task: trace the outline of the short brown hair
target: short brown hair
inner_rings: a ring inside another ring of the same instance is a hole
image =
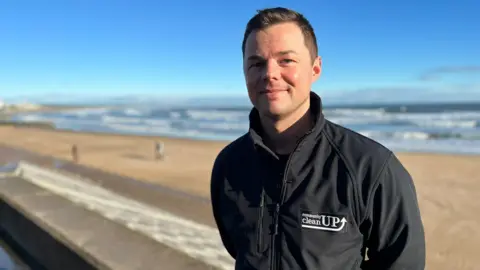
[[[301,14],[293,10],[281,7],[274,8],[270,8],[258,10],[256,15],[250,19],[247,24],[242,45],[242,52],[244,56],[246,43],[248,37],[253,31],[260,30],[264,29],[276,24],[283,23],[292,22],[297,24],[301,30],[303,34],[305,42],[306,47],[308,48],[313,62],[318,55],[318,49],[316,37],[313,28],[308,20]]]

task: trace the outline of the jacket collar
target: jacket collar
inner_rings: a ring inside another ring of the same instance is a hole
[[[310,131],[306,135],[310,138],[317,138],[321,132],[325,123],[325,118],[324,118],[322,101],[319,95],[318,95],[312,91],[310,93],[310,112],[314,117],[314,125]],[[265,147],[263,140],[263,127],[262,127],[258,110],[254,107],[250,112],[249,117],[249,134],[255,145],[260,145]]]

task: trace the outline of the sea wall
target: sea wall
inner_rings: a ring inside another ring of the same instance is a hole
[[[16,173],[3,173],[0,177],[0,229],[9,245],[29,263],[33,265],[33,269],[64,270],[113,269],[118,270],[149,269],[212,269],[212,267],[190,257],[183,253],[173,250],[166,246],[105,217],[78,204],[30,182],[21,176],[29,173],[17,169]]]

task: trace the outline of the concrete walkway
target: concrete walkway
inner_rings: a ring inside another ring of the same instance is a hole
[[[188,256],[187,262],[192,259],[197,260],[199,264],[195,267],[191,266],[183,269],[233,269],[234,262],[224,249],[213,223],[211,215],[209,201],[205,199],[174,191],[167,188],[142,183],[132,179],[118,176],[64,161],[57,160],[18,149],[7,147],[0,147],[0,164],[9,165],[3,167],[5,171],[10,170],[18,163],[14,173],[0,181],[0,189],[11,192],[13,185],[19,185],[30,186],[30,193],[33,187],[37,189],[35,196],[41,196],[35,200],[44,200],[46,194],[50,194],[69,201],[85,213],[95,213],[112,223],[116,224],[129,231],[133,231],[159,244],[164,249],[171,249],[172,254],[180,253]],[[85,241],[92,240],[92,235],[99,239],[107,240],[109,233],[102,231],[102,226],[91,225],[91,233],[85,235],[85,230],[75,233],[76,224],[64,224],[72,227],[69,237],[77,237],[76,244],[78,248],[85,248]],[[113,253],[125,254],[121,250],[129,247],[120,239],[112,239],[102,245],[109,245]],[[57,199],[57,203],[49,204],[52,208],[49,213],[57,212],[57,215],[67,215],[62,219],[75,220],[64,207],[56,210],[54,205],[60,206]],[[142,250],[138,243],[131,246],[132,253],[123,255],[147,259],[135,250]],[[150,269],[178,269],[166,267],[170,263],[165,255],[159,262],[163,267]],[[137,268],[131,268],[120,267],[111,269],[148,269],[143,267]],[[175,261],[176,256],[172,256],[170,260]],[[24,194],[22,198],[30,198]],[[40,214],[41,219],[47,217]],[[166,253],[158,251],[160,255]],[[156,255],[147,254],[151,257]]]

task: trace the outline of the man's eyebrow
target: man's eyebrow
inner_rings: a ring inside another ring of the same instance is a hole
[[[292,54],[296,54],[298,53],[293,50],[287,50],[283,51],[280,51],[274,54],[277,55],[283,55]],[[248,57],[248,60],[264,60],[264,58],[262,56],[258,55],[252,55]]]
[[[286,51],[281,51],[275,54],[282,55],[284,55],[294,53],[292,54],[296,54],[298,53],[293,50],[284,50]]]
[[[264,60],[262,59],[264,58],[259,55],[252,55],[248,57],[248,60]]]

